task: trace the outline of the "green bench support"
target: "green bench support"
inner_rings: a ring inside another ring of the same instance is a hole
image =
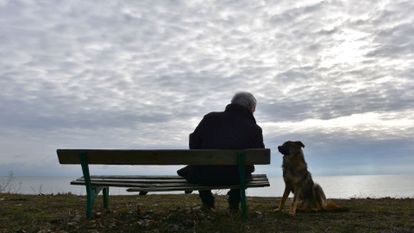
[[[86,194],[87,198],[86,211],[86,217],[89,219],[93,218],[92,217],[92,211],[96,197],[102,190],[103,193],[103,207],[107,209],[109,207],[108,203],[109,199],[109,187],[107,186],[93,186],[91,183],[89,168],[87,157],[85,152],[81,152],[79,156],[82,169],[83,175],[85,182]]]

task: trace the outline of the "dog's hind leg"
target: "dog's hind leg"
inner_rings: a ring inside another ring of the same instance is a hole
[[[314,186],[313,191],[314,189],[314,195],[316,199],[316,209],[318,210],[325,209],[327,205],[327,202],[326,197],[323,190],[320,185],[315,183]]]

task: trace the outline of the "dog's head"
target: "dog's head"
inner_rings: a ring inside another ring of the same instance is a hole
[[[290,155],[298,154],[305,146],[301,141],[287,141],[282,144],[283,145],[278,146],[278,148],[279,152],[285,156]]]

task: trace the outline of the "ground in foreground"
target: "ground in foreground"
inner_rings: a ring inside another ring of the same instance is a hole
[[[0,232],[154,232],[287,232],[408,232],[414,232],[414,199],[394,199],[390,198],[378,199],[365,199],[335,200],[336,204],[350,208],[347,212],[298,213],[295,217],[290,217],[287,212],[277,213],[271,211],[278,205],[280,198],[248,197],[249,212],[247,221],[243,222],[239,216],[228,214],[225,196],[221,195],[216,197],[217,206],[215,212],[206,212],[201,209],[197,195],[158,195],[136,196],[110,196],[109,210],[103,209],[101,196],[96,200],[93,219],[88,221],[85,217],[85,197],[72,195],[32,195],[0,194]]]

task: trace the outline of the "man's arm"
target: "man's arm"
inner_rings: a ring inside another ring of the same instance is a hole
[[[265,148],[265,146],[263,140],[263,136],[262,129],[259,127],[260,130],[258,136],[258,144],[259,148]]]
[[[189,148],[192,149],[201,149],[202,142],[201,135],[202,128],[204,124],[205,120],[205,116],[199,124],[194,131],[194,132],[189,135]]]
[[[258,129],[257,134],[255,138],[256,138],[255,147],[258,148],[265,148],[264,142],[263,141],[263,137],[262,130],[258,125]],[[255,169],[254,165],[248,165],[250,166],[246,166],[246,168],[247,172],[252,173],[256,170]]]
[[[195,130],[194,132],[189,135],[189,148],[192,149],[200,149],[201,145],[201,140],[199,136]]]

